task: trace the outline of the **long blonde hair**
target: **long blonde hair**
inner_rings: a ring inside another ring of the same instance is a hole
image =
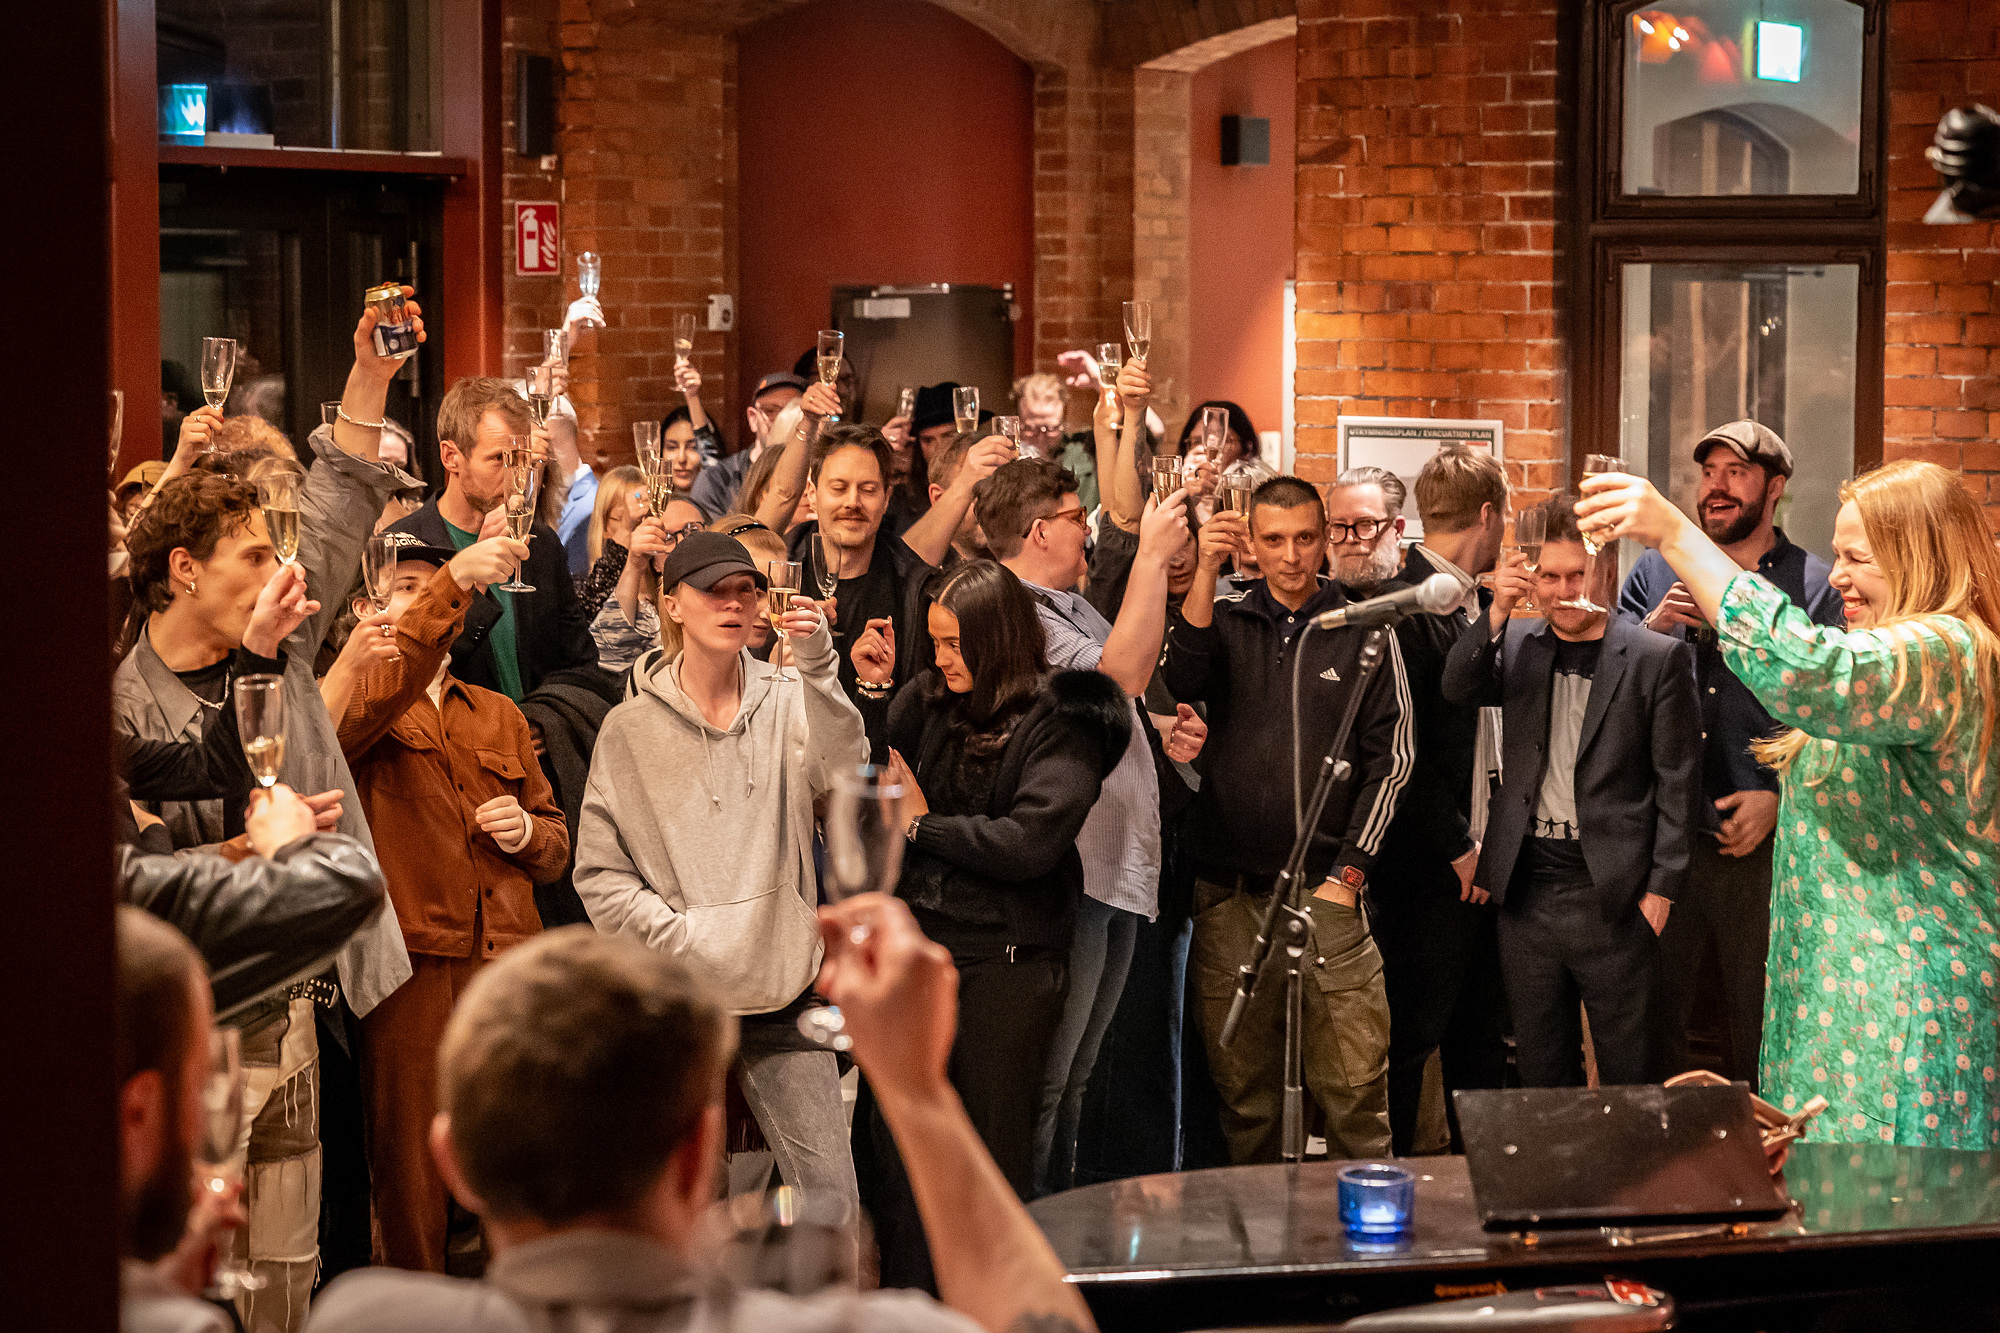
[[[1855,505],[1876,562],[1888,585],[1888,600],[1874,628],[1891,630],[1898,664],[1888,703],[1899,697],[1910,681],[1909,646],[1916,644],[1920,709],[1932,708],[1948,693],[1951,712],[1942,743],[1949,748],[1959,737],[1969,694],[1981,703],[1964,793],[1987,838],[2000,833],[2000,803],[1988,782],[2000,712],[2000,552],[1979,509],[1955,473],[1933,463],[1900,459],[1843,483],[1839,498]],[[1786,773],[1810,742],[1803,732],[1793,730],[1752,747],[1757,759]],[[1931,637],[1914,634],[1914,625],[1948,618],[1962,623],[1974,643],[1971,673],[1956,638],[1941,632],[1942,653]]]
[[[635,490],[644,485],[644,474],[635,466],[626,465],[611,470],[600,480],[588,529],[587,546],[590,561],[593,565],[602,556],[607,518],[613,503],[626,501]]]

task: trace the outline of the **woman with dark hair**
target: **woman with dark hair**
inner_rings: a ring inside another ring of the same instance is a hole
[[[1067,994],[1067,963],[1084,873],[1075,842],[1104,780],[1130,741],[1129,706],[1116,682],[1096,671],[1047,671],[1044,634],[1034,602],[1015,575],[992,560],[970,560],[937,577],[927,620],[937,662],[897,697],[888,719],[891,766],[904,788],[907,845],[898,889],[927,936],[950,949],[959,975],[959,1023],[948,1065],[949,1077],[994,1159],[1022,1199],[1032,1197],[1034,1132],[1044,1069]],[[882,1284],[935,1288],[925,1238],[886,1124],[866,1090],[855,1121],[855,1157],[880,1244]]]
[[[1206,461],[1219,470],[1247,457],[1256,457],[1260,452],[1259,436],[1245,410],[1235,402],[1226,400],[1206,400],[1192,408],[1180,434],[1176,452],[1186,458],[1191,443],[1199,444],[1197,437],[1205,409],[1213,407],[1224,408],[1229,416],[1220,459]]]

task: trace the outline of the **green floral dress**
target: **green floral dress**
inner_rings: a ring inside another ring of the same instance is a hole
[[[1996,942],[1996,848],[1980,834],[1962,788],[1981,700],[1967,697],[1958,740],[1943,748],[1952,699],[1970,680],[1941,683],[1936,707],[1919,708],[1918,641],[1941,655],[1949,633],[1970,670],[1972,635],[1955,621],[1924,622],[1907,628],[1910,679],[1894,703],[1895,637],[1885,631],[1844,631],[1816,626],[1769,582],[1747,572],[1732,579],[1723,596],[1718,634],[1726,662],[1777,719],[1813,737],[1785,779],[1777,825],[1761,1078],[1762,1094],[1791,1111],[1820,1094],[1831,1103],[1808,1132],[1808,1138],[1983,1149],[2000,1142],[2000,992],[2000,942]]]

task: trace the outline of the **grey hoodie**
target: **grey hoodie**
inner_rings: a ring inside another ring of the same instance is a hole
[[[745,651],[740,657],[743,700],[728,731],[712,728],[679,684],[680,657],[657,663],[638,683],[638,693],[608,713],[597,740],[580,818],[574,884],[595,926],[604,932],[630,934],[677,957],[711,984],[735,1014],[755,1014],[782,1008],[804,992],[818,972],[820,945],[814,908],[819,898],[812,857],[813,801],[840,771],[868,760],[862,719],[839,686],[833,642],[824,623],[811,637],[792,641],[798,681],[767,682],[768,667]]]

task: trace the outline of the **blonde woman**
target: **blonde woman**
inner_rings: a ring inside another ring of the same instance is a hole
[[[1758,750],[1785,778],[1777,829],[1761,1082],[1764,1095],[1793,1110],[1818,1093],[1832,1106],[1814,1125],[1811,1137],[1986,1150],[2000,1142],[2000,959],[1996,955],[1996,806],[2000,806],[1996,721],[2000,719],[2000,559],[1980,510],[1954,473],[1930,463],[1898,461],[1845,483],[1835,528],[1832,584],[1842,597],[1847,629],[1817,627],[1772,584],[1740,568],[1647,481],[1616,474],[1584,479],[1580,520],[1659,549],[1717,632],[1726,663],[1773,714],[1796,727]]]
[[[600,482],[586,535],[591,568],[579,588],[579,599],[585,616],[594,618],[611,595],[623,573],[634,527],[646,512],[643,475],[637,467],[627,465],[610,470]]]

